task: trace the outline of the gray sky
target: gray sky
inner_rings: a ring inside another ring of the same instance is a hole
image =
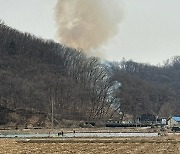
[[[167,59],[180,54],[180,0],[122,0],[123,4],[124,14],[124,18],[119,27],[120,29],[118,34],[113,39],[109,40],[108,44],[100,49],[98,49],[104,52],[108,60],[120,60],[124,57],[127,59],[133,59],[134,61],[151,63],[152,64],[157,64],[162,62]],[[0,0],[0,19],[4,20],[6,24],[21,31],[29,32],[39,37],[56,40],[56,30],[54,18],[54,8],[57,0]]]

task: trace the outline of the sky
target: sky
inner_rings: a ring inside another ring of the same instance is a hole
[[[116,36],[109,40],[108,43],[103,46],[99,49],[102,53],[104,53],[107,60],[112,60],[119,61],[123,59],[121,58],[130,59],[139,62],[147,63],[156,65],[174,56],[180,55],[180,10],[179,8],[180,4],[180,0],[122,0],[123,6],[123,19],[119,26],[119,31]],[[8,25],[21,31],[31,33],[36,36],[46,39],[52,39],[57,41],[56,33],[55,12],[54,10],[57,0],[0,0],[0,19],[4,21]]]

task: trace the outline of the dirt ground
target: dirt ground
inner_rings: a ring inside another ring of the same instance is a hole
[[[68,128],[52,129],[27,129],[11,130],[12,129],[8,130],[0,130],[0,133],[3,134],[17,134],[21,133],[22,134],[37,133],[41,134],[48,133],[57,133],[63,130],[65,134],[66,133],[70,133],[71,131],[71,133],[75,130],[77,132],[158,132],[159,130],[159,128],[155,128],[153,129],[149,127],[148,129],[148,127],[144,128],[143,127],[141,128],[136,127],[138,128],[131,127],[133,128],[119,128],[117,127],[113,128],[103,127],[101,128]]]
[[[83,138],[61,139],[29,139],[31,140],[23,139],[25,140],[19,139],[0,139],[0,154],[32,154],[30,153],[39,154],[94,154],[180,154],[180,135],[174,134],[173,135],[163,136],[164,137],[144,138],[135,137],[129,138]]]

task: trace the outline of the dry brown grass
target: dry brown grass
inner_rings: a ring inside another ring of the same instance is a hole
[[[0,142],[0,153],[5,154],[32,154],[30,153],[39,154],[52,154],[50,153],[57,154],[179,154],[180,152],[180,136],[175,135],[177,136],[171,136],[151,138],[100,138],[102,139],[96,138],[90,138],[68,139],[33,139],[28,142],[25,140],[5,139],[1,139]]]

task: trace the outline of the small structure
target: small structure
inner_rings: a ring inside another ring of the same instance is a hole
[[[168,120],[168,125],[170,128],[173,127],[180,127],[180,116],[172,116],[174,117],[170,117]]]
[[[166,118],[162,118],[161,121],[162,126],[163,125],[167,125],[167,119]]]
[[[157,118],[155,122],[154,123],[155,126],[162,126],[160,127],[167,125],[167,119],[165,118]]]
[[[139,118],[139,122],[142,124],[152,125],[152,124],[156,123],[156,116],[152,114],[148,113],[144,113],[146,114],[142,114]]]

